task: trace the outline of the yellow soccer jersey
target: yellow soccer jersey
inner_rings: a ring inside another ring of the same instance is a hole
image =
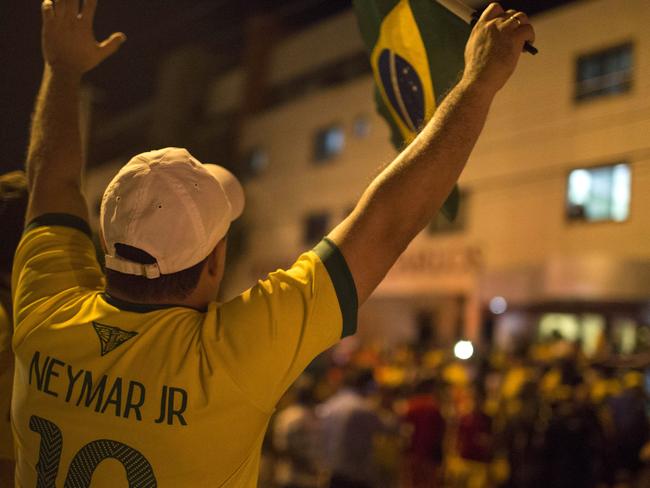
[[[13,355],[11,349],[11,345],[12,327],[10,318],[0,302],[0,460],[13,459],[13,446],[10,421],[9,420],[11,393],[13,378]]]
[[[101,487],[256,487],[262,439],[277,400],[315,356],[356,329],[356,289],[344,259],[334,244],[326,239],[304,255],[287,271],[279,270],[233,300],[223,304],[212,303],[205,312],[179,306],[157,306],[126,303],[107,295],[86,223],[74,217],[49,213],[29,225],[17,250],[13,278],[15,320],[14,349],[17,358],[12,421],[16,437],[17,486],[86,486]]]

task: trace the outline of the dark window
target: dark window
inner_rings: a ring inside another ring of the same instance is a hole
[[[454,220],[450,221],[440,212],[431,220],[427,228],[428,232],[431,234],[435,234],[451,232],[458,232],[464,230],[467,224],[468,215],[469,195],[467,191],[461,191],[460,194],[458,214]]]
[[[576,84],[575,99],[579,101],[626,92],[630,90],[632,83],[633,57],[633,46],[630,42],[612,48],[580,56],[577,60],[576,75]]]
[[[319,212],[317,213],[312,213],[306,217],[304,225],[304,241],[307,245],[311,245],[315,244],[325,236],[328,230],[329,220],[329,214],[326,212]]]
[[[320,130],[316,133],[314,149],[314,160],[316,164],[321,164],[331,159],[337,155],[343,150],[345,139],[343,131],[340,126],[331,126]]]
[[[249,174],[256,175],[263,173],[267,168],[269,164],[269,158],[268,154],[266,150],[260,147],[255,147],[249,151],[246,157],[246,169]]]
[[[370,118],[366,115],[360,115],[355,118],[353,127],[354,135],[358,138],[364,138],[368,136],[370,132]]]
[[[367,54],[364,49],[347,57],[317,68],[313,71],[305,73],[284,83],[270,87],[267,106],[279,105],[300,97],[306,94],[326,88],[331,88],[339,84],[345,83],[360,76],[371,74],[371,69]]]
[[[620,221],[626,220],[629,212],[631,180],[630,166],[626,164],[613,165],[590,168],[575,169],[569,172],[567,190],[567,215],[570,220],[599,221],[607,220]]]

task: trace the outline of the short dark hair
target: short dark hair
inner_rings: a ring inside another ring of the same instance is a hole
[[[186,269],[170,274],[162,274],[159,278],[151,279],[141,276],[126,274],[106,268],[106,278],[109,291],[113,290],[118,292],[130,301],[143,302],[166,300],[172,301],[185,299],[196,289],[204,266],[208,258],[207,257],[200,262]],[[115,247],[116,253],[119,257],[143,264],[156,264],[156,259],[148,253],[140,249],[123,244],[117,243]]]
[[[5,273],[10,273],[12,266],[14,255],[24,229],[24,222],[28,199],[27,180],[24,171],[13,171],[0,176],[0,233],[2,237],[0,240],[0,272]]]

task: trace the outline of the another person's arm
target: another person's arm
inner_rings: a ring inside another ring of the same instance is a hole
[[[57,0],[55,4],[50,0],[42,2],[42,47],[45,65],[42,82],[37,99],[33,117],[27,161],[27,172],[30,198],[26,219],[28,223],[41,215],[51,213],[64,213],[88,220],[86,201],[81,190],[81,176],[85,161],[83,156],[79,124],[79,96],[82,75],[97,65],[117,50],[126,37],[118,32],[99,44],[95,39],[92,26],[97,0],[84,0],[82,11],[78,11],[78,0]]]
[[[334,229],[328,237],[335,242],[345,258],[355,281],[359,304],[366,300],[411,241],[438,211],[459,177],[482,129],[494,96],[514,71],[525,41],[534,41],[534,31],[523,12],[517,14],[518,21],[512,18],[511,11],[506,14],[498,4],[493,3],[486,9],[473,30],[465,51],[466,68],[461,80],[447,96],[430,121],[414,141],[370,184],[351,215]]]

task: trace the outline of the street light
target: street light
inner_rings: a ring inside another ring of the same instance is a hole
[[[460,340],[455,344],[454,349],[454,353],[455,357],[462,360],[466,360],[472,357],[474,352],[474,348],[472,342],[465,340]]]

